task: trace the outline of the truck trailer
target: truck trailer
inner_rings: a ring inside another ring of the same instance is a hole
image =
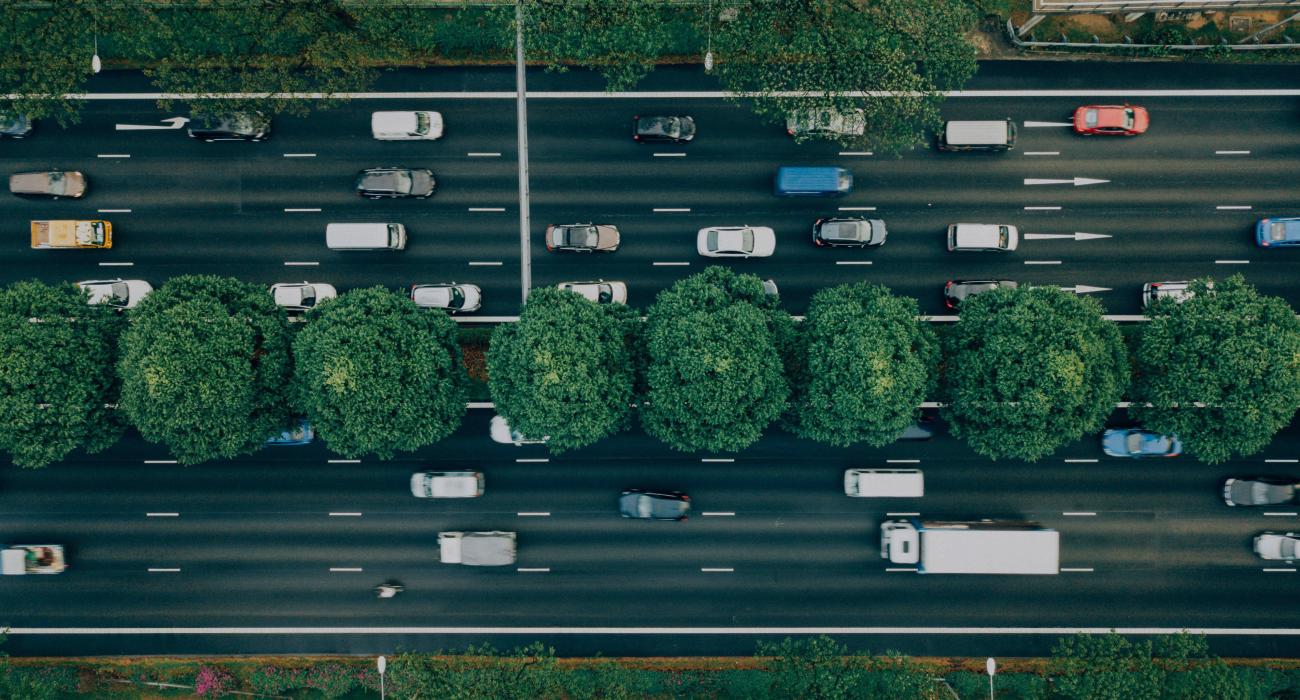
[[[915,518],[884,521],[881,526],[881,556],[894,564],[916,565],[918,573],[1047,575],[1059,573],[1059,532],[1033,522],[984,520],[970,521],[925,521]]]

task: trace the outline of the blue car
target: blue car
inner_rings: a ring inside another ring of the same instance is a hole
[[[314,431],[311,425],[307,419],[303,418],[298,421],[293,427],[277,436],[268,439],[265,444],[271,446],[281,446],[304,445],[311,443],[314,438]]]
[[[1256,237],[1257,245],[1261,247],[1276,247],[1300,245],[1300,217],[1288,217],[1284,218],[1268,218],[1259,220],[1256,227]]]
[[[1106,456],[1128,458],[1175,457],[1182,453],[1182,445],[1176,436],[1168,436],[1136,428],[1127,429],[1109,429],[1104,432],[1102,438],[1102,447]]]

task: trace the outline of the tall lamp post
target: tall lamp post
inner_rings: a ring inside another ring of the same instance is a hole
[[[994,689],[993,680],[996,673],[996,663],[995,659],[990,657],[986,661],[986,671],[989,678],[989,694],[990,700],[994,700]]]
[[[384,679],[387,664],[385,656],[382,655],[377,658],[377,665],[381,680],[381,700],[384,700],[386,693]]]

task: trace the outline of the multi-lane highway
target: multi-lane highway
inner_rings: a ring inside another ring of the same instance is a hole
[[[492,444],[486,436],[490,409],[473,409],[454,438],[395,462],[339,462],[318,444],[189,468],[166,464],[166,451],[131,436],[108,452],[37,471],[0,467],[0,541],[66,543],[71,567],[61,576],[6,577],[0,584],[0,626],[13,626],[9,653],[376,651],[546,640],[565,653],[650,654],[752,652],[754,639],[808,630],[840,632],[854,647],[948,654],[1042,653],[1061,632],[1073,629],[1209,629],[1219,653],[1292,655],[1300,651],[1300,627],[1288,601],[1296,571],[1271,571],[1249,551],[1252,534],[1295,528],[1296,512],[1228,509],[1217,493],[1223,477],[1300,473],[1300,429],[1286,430],[1262,456],[1213,467],[1185,459],[1137,461],[1105,459],[1091,437],[1037,464],[985,461],[942,432],[932,441],[840,450],[797,440],[777,431],[738,455],[682,455],[635,431],[567,455]],[[799,314],[815,289],[843,281],[880,281],[938,311],[946,279],[1003,277],[1032,283],[1093,286],[1112,314],[1136,313],[1142,282],[1241,272],[1263,290],[1299,302],[1290,252],[1256,249],[1250,227],[1261,216],[1299,214],[1300,121],[1293,75],[1266,67],[1216,68],[1152,65],[986,64],[970,89],[1002,92],[950,98],[947,118],[1014,118],[1022,129],[1018,150],[1002,155],[941,154],[922,149],[900,157],[843,155],[835,145],[793,143],[781,130],[716,97],[574,96],[599,86],[587,75],[531,75],[532,270],[536,285],[597,277],[627,281],[633,305],[647,306],[656,291],[703,267],[693,233],[703,225],[742,223],[775,227],[779,241],[773,258],[723,263],[778,280],[786,307]],[[304,119],[277,117],[271,140],[258,144],[191,142],[180,132],[114,130],[165,118],[148,99],[96,99],[76,127],[45,125],[28,141],[0,144],[6,171],[56,167],[86,171],[92,191],[81,201],[0,200],[0,220],[11,234],[0,247],[0,280],[140,277],[157,285],[179,273],[227,274],[262,283],[308,279],[347,288],[454,280],[483,286],[485,315],[517,314],[520,282],[512,83],[508,70],[402,72],[385,77],[377,91],[448,93],[440,96],[370,97]],[[1035,519],[1062,532],[1062,574],[1048,577],[925,576],[888,570],[879,557],[878,523],[893,511],[945,518],[1011,517]],[[519,532],[519,565],[486,571],[437,563],[436,532],[446,529],[505,529]],[[114,208],[115,244],[111,251],[32,251],[25,233],[29,218],[89,216]],[[1081,139],[1059,125],[1077,104],[1122,102],[1127,94],[1153,114],[1150,134],[1134,139]],[[1026,233],[1098,233],[1110,238],[1026,240],[1013,255],[947,254],[942,229],[955,221],[1017,224]],[[842,496],[840,472],[892,460],[926,471],[925,499],[885,503]],[[355,171],[383,164],[433,168],[441,187],[428,201],[365,202],[350,190]],[[835,164],[855,172],[856,190],[841,200],[784,200],[769,193],[778,165]],[[809,242],[811,222],[854,206],[889,222],[889,242],[876,250],[821,250]],[[327,221],[406,222],[412,243],[401,253],[334,254],[323,247]],[[648,523],[618,519],[614,498],[629,486],[676,488],[692,494],[696,514],[686,523]],[[540,236],[546,224],[588,220],[620,225],[624,246],[609,257],[546,254]],[[369,137],[371,110],[425,107],[443,112],[448,135],[433,143],[379,143]],[[412,471],[460,467],[485,471],[487,494],[462,502],[416,500],[405,483]],[[642,146],[629,139],[630,117],[647,112],[690,113],[701,134],[685,147]],[[650,77],[648,90],[713,90],[698,72],[670,68]],[[96,86],[106,94],[143,90],[138,77],[112,75]],[[375,600],[372,587],[393,577],[408,589],[394,600]],[[1077,178],[1107,180],[1095,185],[1025,185],[1024,180]],[[1191,89],[1266,93],[1146,94]]]

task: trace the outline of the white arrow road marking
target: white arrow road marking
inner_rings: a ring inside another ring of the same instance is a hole
[[[115,124],[115,129],[120,131],[123,130],[173,130],[178,129],[190,121],[187,117],[173,117],[172,118],[161,120],[165,125]]]
[[[1072,179],[1056,179],[1024,178],[1024,184],[1028,186],[1033,185],[1072,184],[1077,187],[1086,185],[1101,184],[1110,182],[1109,180],[1089,178],[1076,177]]]
[[[1074,286],[1064,286],[1059,288],[1064,291],[1070,291],[1079,294],[1095,293],[1097,292],[1112,291],[1111,288],[1104,288],[1085,285],[1078,285]]]
[[[1028,128],[1039,127],[1069,127],[1073,126],[1073,122],[1050,122],[1028,121],[1024,121],[1024,126]]]
[[[1076,232],[1071,234],[1024,233],[1023,237],[1027,240],[1063,239],[1084,240],[1089,240],[1112,237],[1111,235],[1080,232]]]

